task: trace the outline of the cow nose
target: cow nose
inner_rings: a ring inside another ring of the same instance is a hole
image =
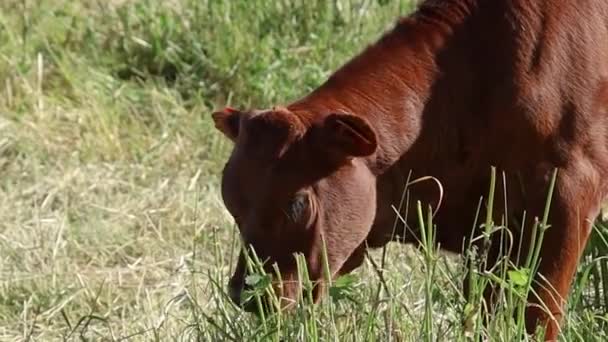
[[[235,284],[231,281],[230,283],[229,281],[228,292],[229,296],[233,303],[237,305],[237,306],[241,306],[241,304],[242,284]]]
[[[230,298],[233,303],[247,312],[257,312],[257,308],[254,301],[251,299],[246,300],[248,301],[243,301],[242,295],[244,291],[252,290],[251,286],[250,286],[243,281],[239,281],[231,280],[228,287],[228,293]]]
[[[252,292],[253,287],[244,283],[233,283],[231,282],[229,286],[229,296],[232,302],[246,312],[251,313],[259,317],[262,314],[266,316],[273,313],[271,301],[267,294],[259,294],[256,296],[247,296],[247,298],[243,298],[243,294],[248,291]]]

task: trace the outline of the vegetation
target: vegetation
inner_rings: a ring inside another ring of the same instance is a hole
[[[107,0],[2,0],[0,10],[0,341],[108,340],[202,340],[270,341],[295,340],[383,341],[519,340],[528,338],[522,335],[519,294],[527,290],[530,269],[504,269],[494,277],[483,271],[483,255],[471,256],[476,263],[464,264],[461,258],[441,254],[432,246],[433,228],[424,208],[420,208],[421,224],[428,233],[421,249],[391,244],[385,250],[373,251],[360,271],[335,281],[329,291],[331,299],[316,306],[302,304],[294,314],[271,313],[260,319],[236,309],[224,292],[240,246],[236,229],[223,207],[219,192],[219,172],[231,146],[213,127],[209,114],[219,106],[260,107],[297,98],[317,86],[337,67],[394,24],[397,15],[410,12],[416,3],[406,0],[246,0]],[[600,341],[608,339],[606,308],[608,304],[605,230],[599,224],[574,286],[562,341]],[[490,314],[480,305],[479,294],[488,282],[503,283],[503,304]],[[473,292],[465,297],[459,290],[468,266],[475,272]],[[249,280],[254,287],[253,297],[268,290],[266,275],[258,274]],[[499,223],[485,222],[488,234],[503,230]],[[486,221],[482,207],[479,222]]]

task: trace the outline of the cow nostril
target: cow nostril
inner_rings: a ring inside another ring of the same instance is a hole
[[[230,281],[228,287],[228,294],[231,300],[234,304],[248,312],[256,311],[255,304],[251,299],[243,298],[243,295],[248,291],[254,290],[249,284],[242,282]]]
[[[233,303],[237,305],[237,306],[241,306],[241,298],[242,288],[241,286],[230,283],[228,287],[228,294]]]
[[[240,308],[246,312],[252,313],[258,315],[260,314],[259,310],[262,309],[265,313],[268,309],[268,300],[265,295],[260,297],[259,299],[261,302],[255,301],[257,300],[253,298],[247,293],[254,290],[254,287],[246,283],[234,282],[231,281],[228,286],[228,294],[232,302]],[[260,308],[258,304],[262,304],[262,307]]]

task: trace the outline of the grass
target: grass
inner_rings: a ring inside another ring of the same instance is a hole
[[[212,0],[133,1],[5,0],[0,3],[0,277],[0,341],[109,340],[255,340],[440,341],[490,337],[494,340],[513,340],[515,323],[508,320],[520,304],[514,294],[526,286],[519,286],[517,275],[498,280],[511,281],[505,293],[506,304],[492,317],[464,298],[459,289],[466,267],[460,258],[444,255],[431,247],[433,227],[422,207],[420,217],[428,242],[421,250],[390,244],[385,251],[374,251],[356,274],[336,280],[330,290],[331,299],[317,306],[301,305],[291,317],[278,313],[259,320],[234,308],[224,291],[240,245],[232,222],[223,207],[219,192],[219,172],[231,146],[213,127],[209,115],[217,106],[260,107],[297,98],[317,86],[336,68],[393,24],[398,13],[406,14],[415,7],[411,0],[318,0],[246,1]],[[573,288],[562,341],[599,341],[607,339],[606,319],[608,275],[606,228],[599,223]],[[265,276],[250,279],[258,292],[267,291]],[[476,284],[493,281],[481,272]],[[485,329],[480,323],[496,316]]]

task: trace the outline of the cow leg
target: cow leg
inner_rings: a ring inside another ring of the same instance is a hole
[[[545,231],[540,254],[540,263],[534,282],[534,292],[529,295],[526,313],[526,325],[528,333],[533,333],[538,325],[546,327],[545,340],[549,341],[557,340],[564,307],[578,263],[589,236],[593,222],[599,212],[599,205],[601,197],[598,190],[599,186],[599,178],[593,168],[589,167],[585,168],[586,164],[582,162],[570,164],[580,166],[563,169],[559,171],[549,217],[549,228]],[[542,207],[539,201],[537,209]]]

